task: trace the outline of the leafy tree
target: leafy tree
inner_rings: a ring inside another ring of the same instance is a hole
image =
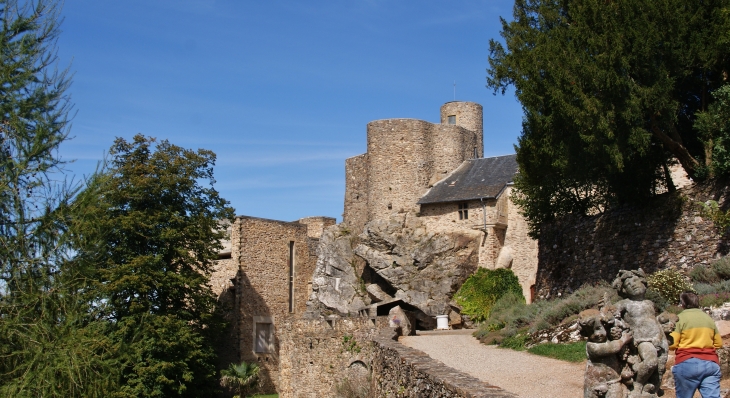
[[[462,307],[461,313],[470,316],[473,321],[480,322],[485,321],[489,316],[493,306],[501,297],[510,292],[517,296],[524,301],[522,290],[517,277],[511,269],[499,269],[491,270],[484,268],[479,268],[476,273],[470,276],[459,289],[454,296],[455,301]]]
[[[71,83],[66,71],[57,71],[55,45],[58,33],[59,7],[54,0],[23,1],[0,0],[0,149],[0,397],[47,397],[104,396],[114,383],[109,353],[111,348],[98,323],[90,315],[89,306],[78,300],[74,290],[81,282],[71,273],[62,272],[67,247],[64,239],[67,203],[74,193],[62,180],[62,162],[56,152],[68,133],[68,116],[71,106],[65,93]]]
[[[487,86],[503,93],[512,86],[524,109],[523,130],[516,147],[520,173],[516,181],[516,200],[522,207],[536,237],[540,223],[569,212],[588,213],[598,211],[615,204],[637,202],[655,194],[659,188],[674,189],[667,169],[676,158],[692,178],[701,179],[712,175],[713,137],[703,137],[693,128],[697,113],[707,109],[712,100],[711,93],[726,81],[730,60],[728,42],[729,0],[690,2],[679,0],[646,1],[562,0],[515,0],[512,22],[502,21],[503,43],[491,39]]]
[[[97,282],[90,288],[88,301],[97,303],[103,316],[110,321],[110,336],[120,348],[122,386],[116,396],[210,396],[216,387],[215,356],[212,345],[213,333],[220,329],[214,316],[216,299],[208,284],[211,265],[221,247],[219,241],[223,236],[218,222],[233,218],[233,211],[212,186],[215,155],[207,150],[192,151],[138,135],[130,142],[118,138],[111,149],[109,167],[96,175],[75,202],[73,228],[77,255],[74,261],[83,269],[94,270],[93,277]]]
[[[221,370],[221,384],[225,387],[231,388],[239,393],[238,395],[234,395],[234,398],[245,398],[248,390],[258,379],[260,368],[257,364],[253,363],[249,364],[244,361],[239,364],[230,364],[229,368]]]

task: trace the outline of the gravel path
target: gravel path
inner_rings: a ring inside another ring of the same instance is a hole
[[[583,396],[583,378],[585,363],[576,364],[497,347],[482,345],[471,334],[474,330],[460,330],[456,331],[430,332],[419,332],[418,336],[401,337],[398,342],[421,351],[455,369],[459,370],[525,398],[579,398]]]

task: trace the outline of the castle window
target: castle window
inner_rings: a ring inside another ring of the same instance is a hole
[[[289,312],[292,313],[294,312],[294,294],[295,260],[295,249],[295,242],[290,240],[289,245],[289,258],[288,262],[289,274]]]
[[[458,206],[458,210],[459,218],[460,220],[464,220],[468,219],[468,204],[466,203],[459,203]]]
[[[271,317],[264,317],[254,316],[253,347],[254,352],[258,354],[266,354],[274,352],[273,323]]]
[[[456,124],[456,117],[455,115],[451,115],[447,117],[447,124],[454,125]]]

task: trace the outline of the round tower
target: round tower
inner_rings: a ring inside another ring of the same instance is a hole
[[[453,101],[444,104],[441,108],[441,124],[454,124],[470,131],[474,133],[476,137],[478,157],[483,157],[484,144],[483,143],[483,107],[479,104],[473,102]]]

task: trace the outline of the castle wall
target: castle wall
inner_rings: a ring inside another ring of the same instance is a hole
[[[528,236],[529,227],[526,220],[520,213],[519,207],[510,200],[511,191],[512,187],[508,187],[499,199],[504,199],[508,225],[504,242],[504,246],[497,262],[497,267],[504,266],[507,262],[511,260],[511,268],[518,278],[527,302],[531,303],[533,299],[532,286],[535,285],[538,266],[538,241]]]
[[[384,219],[393,212],[406,211],[417,211],[416,201],[425,191],[432,169],[432,161],[429,157],[430,142],[429,137],[432,133],[433,124],[424,121],[412,119],[390,119],[371,122],[367,125],[368,151],[368,215],[367,220]]]
[[[280,398],[319,397],[336,397],[336,387],[348,381],[354,384],[367,383],[372,366],[373,346],[372,340],[377,336],[379,330],[388,327],[387,317],[370,318],[361,317],[307,320],[288,318],[281,327],[281,343],[280,385],[279,394]]]
[[[483,153],[482,108],[479,104],[467,102],[451,102],[444,105],[441,110],[442,125],[414,119],[389,119],[370,122],[367,126],[367,153],[346,160],[346,187],[343,220],[356,233],[360,232],[369,220],[386,218],[394,212],[407,211],[418,211],[417,201],[426,191],[432,181],[457,168],[463,161],[474,157],[474,148],[480,157]],[[450,115],[456,116],[456,125],[447,124]]]
[[[460,126],[474,133],[476,138],[476,145],[478,152],[478,157],[483,157],[483,107],[479,104],[472,102],[453,101],[447,103],[442,106],[440,112],[441,120],[441,124],[446,125],[448,122],[448,117],[452,115],[456,116],[456,125]]]
[[[527,236],[528,226],[526,221],[519,212],[519,208],[509,199],[511,187],[507,187],[497,200],[491,199],[485,201],[486,219],[486,237],[480,242],[479,251],[479,266],[491,269],[500,268],[511,268],[519,280],[526,300],[531,303],[531,288],[535,283],[535,275],[537,271],[538,251],[537,241]],[[468,220],[459,219],[458,209],[459,202],[442,203],[421,205],[420,216],[429,230],[449,230],[458,229],[485,230],[482,206],[482,202],[476,200],[467,202],[469,214]]]
[[[315,262],[310,250],[307,225],[294,222],[287,222],[239,216],[233,226],[237,233],[233,235],[233,259],[237,261],[239,268],[235,284],[236,294],[238,349],[241,361],[256,362],[262,367],[262,377],[265,391],[276,391],[279,378],[279,330],[282,320],[291,314],[302,314],[306,309],[306,303]],[[289,261],[290,242],[294,242],[293,250],[294,260],[293,308],[290,313]],[[271,334],[264,338],[269,346],[269,352],[254,352],[255,333],[265,333],[265,325]]]
[[[343,221],[355,234],[361,233],[367,221],[368,189],[368,175],[367,171],[368,163],[368,153],[345,159],[345,191]]]
[[[559,293],[570,293],[584,284],[613,280],[620,269],[636,269],[640,267],[649,274],[661,269],[673,268],[685,273],[697,265],[710,263],[729,252],[728,239],[722,236],[712,222],[701,213],[700,203],[712,198],[721,202],[726,194],[721,187],[691,186],[675,193],[662,195],[644,206],[616,208],[594,216],[570,216],[542,226],[539,242],[539,264],[536,281],[537,297],[542,298],[554,297]]]
[[[307,225],[307,236],[310,238],[319,239],[321,236],[325,228],[336,224],[336,219],[331,217],[317,216],[309,217],[302,218],[297,221],[298,223]]]

